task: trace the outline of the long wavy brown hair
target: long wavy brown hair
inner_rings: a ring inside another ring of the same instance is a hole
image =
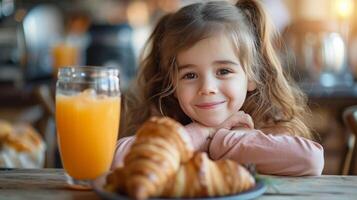
[[[262,6],[257,0],[240,0],[234,5],[224,1],[198,3],[189,5],[172,14],[168,14],[161,18],[150,37],[144,49],[138,74],[135,85],[126,96],[122,129],[125,135],[134,133],[138,127],[151,116],[155,115],[171,117],[185,125],[192,121],[182,110],[177,100],[174,96],[178,72],[176,58],[178,53],[191,47],[200,40],[224,33],[233,42],[236,47],[238,57],[249,79],[254,81],[257,86],[256,90],[248,93],[242,110],[251,115],[257,129],[276,129],[292,135],[296,135],[311,138],[311,132],[304,122],[308,113],[305,96],[284,72],[272,43],[273,39],[276,35]]]

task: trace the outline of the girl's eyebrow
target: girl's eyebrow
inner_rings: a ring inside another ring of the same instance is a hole
[[[220,64],[224,64],[235,65],[239,66],[239,64],[233,61],[229,60],[217,60],[212,63],[216,65]],[[179,71],[184,69],[189,68],[195,67],[195,65],[193,64],[184,64],[186,65],[182,65],[178,66],[178,69]]]
[[[215,63],[213,64],[228,64],[235,65],[239,65],[239,64],[233,61],[229,60],[218,60],[213,62]]]
[[[195,66],[192,64],[185,64],[187,65],[182,65],[178,66],[178,69],[179,71],[187,68],[191,68]]]

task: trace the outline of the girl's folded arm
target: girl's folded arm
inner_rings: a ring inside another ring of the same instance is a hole
[[[220,129],[215,135],[212,140],[209,149],[210,157],[215,160],[218,159],[232,159],[242,164],[253,163],[255,164],[258,172],[264,174],[285,175],[294,176],[317,175],[321,175],[324,164],[323,147],[319,144],[310,140],[297,136],[264,134],[262,131],[253,129],[242,129],[236,130]]]
[[[123,165],[124,157],[127,153],[131,146],[135,140],[135,136],[130,136],[128,137],[124,137],[119,140],[118,141],[116,145],[115,153],[112,164],[111,169],[113,169],[117,167],[119,167]]]

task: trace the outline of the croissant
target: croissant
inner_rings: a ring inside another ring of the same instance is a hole
[[[190,161],[180,166],[180,167],[173,180],[168,182],[159,196],[164,197],[185,198],[213,197],[231,195],[245,191],[251,188],[255,185],[255,181],[251,174],[243,167],[237,163],[231,160],[225,160],[211,161],[208,157],[206,153],[197,153]]]
[[[124,159],[124,167],[114,170],[112,174],[107,177],[107,189],[113,191],[125,191],[131,198],[138,199],[145,199],[152,196],[157,196],[162,192],[163,186],[171,176],[172,178],[178,170],[181,162],[187,162],[193,155],[193,148],[189,137],[184,128],[177,122],[169,118],[159,118],[153,117],[144,123],[139,129],[136,134],[136,140],[127,154]]]
[[[212,161],[208,158],[206,153],[196,153],[193,158],[186,163],[182,163],[176,174],[164,184],[159,187],[162,188],[155,196],[170,198],[191,198],[214,197],[236,194],[247,190],[255,186],[255,181],[251,174],[246,169],[236,162],[229,160],[224,160]],[[123,174],[126,170],[122,167],[114,170],[107,178],[108,185],[116,185],[117,190],[116,191],[120,193],[126,193],[123,183],[125,179]]]

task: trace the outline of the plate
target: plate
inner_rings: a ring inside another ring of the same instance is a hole
[[[260,196],[265,192],[267,188],[265,184],[261,181],[257,181],[255,186],[251,189],[241,193],[234,195],[218,197],[197,198],[193,198],[193,199],[197,199],[216,200],[214,199],[221,200],[245,200],[252,199],[256,198]],[[92,182],[94,191],[103,199],[108,200],[128,200],[131,199],[127,196],[116,193],[109,192],[104,189],[104,186],[106,182],[106,175],[103,175],[98,178]],[[149,198],[152,200],[172,200],[172,198]]]

